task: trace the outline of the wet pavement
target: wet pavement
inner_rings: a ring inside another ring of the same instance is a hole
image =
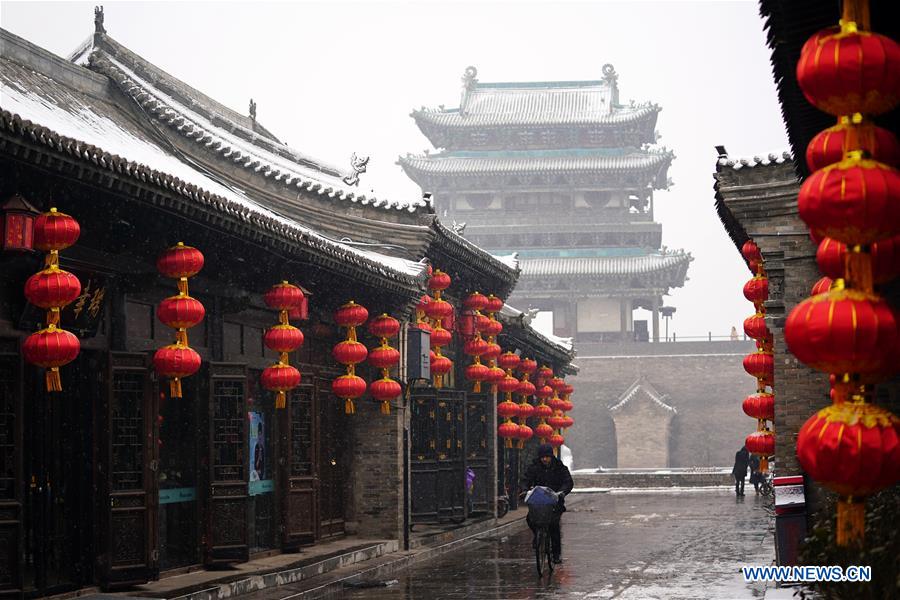
[[[328,598],[380,600],[451,600],[469,598],[490,600],[539,599],[636,599],[763,598],[766,584],[745,584],[738,569],[743,565],[769,565],[774,558],[773,539],[764,500],[752,494],[738,501],[733,493],[722,489],[676,493],[601,493],[585,495],[563,517],[563,561],[550,577],[537,578],[529,530],[500,537],[487,537],[444,556],[419,563],[385,578],[397,581],[386,587],[342,590]],[[291,596],[286,589],[283,595],[269,593],[268,598]]]

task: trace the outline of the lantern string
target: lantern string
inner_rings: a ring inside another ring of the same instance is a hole
[[[839,499],[837,507],[837,524],[836,541],[839,546],[862,546],[864,542],[865,530],[865,504],[863,500],[847,496]]]
[[[871,24],[869,4],[868,0],[844,0],[841,22],[841,28],[844,33],[854,32],[858,29],[865,31],[870,30]]]

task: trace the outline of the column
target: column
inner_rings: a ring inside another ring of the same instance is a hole
[[[652,316],[652,341],[655,343],[659,343],[659,310],[661,306],[661,297],[656,296],[652,300],[651,304]]]

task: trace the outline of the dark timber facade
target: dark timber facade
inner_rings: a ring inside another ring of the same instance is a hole
[[[399,164],[424,191],[433,193],[439,216],[465,225],[468,239],[498,255],[518,252],[522,273],[511,303],[553,312],[554,334],[586,341],[633,339],[659,339],[658,310],[669,289],[683,285],[691,255],[662,249],[662,226],[654,221],[654,191],[668,188],[667,170],[675,154],[656,146],[657,104],[620,104],[616,70],[605,64],[601,81],[481,83],[473,66],[466,69],[459,108],[419,109],[410,115],[438,152],[400,157]],[[635,326],[632,315],[637,307],[652,311],[652,330]]]

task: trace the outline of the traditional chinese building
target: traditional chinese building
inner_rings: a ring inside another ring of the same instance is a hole
[[[654,191],[669,188],[667,171],[675,154],[669,150],[654,146],[659,105],[620,103],[617,73],[611,65],[604,65],[602,79],[591,81],[480,83],[475,67],[466,68],[459,107],[415,110],[411,116],[438,152],[400,157],[399,164],[424,191],[432,192],[439,216],[465,226],[467,239],[497,254],[519,253],[522,274],[511,301],[517,306],[553,311],[553,333],[583,341],[659,338],[659,312],[664,294],[684,283],[691,257],[688,253],[666,251],[662,246],[662,226],[654,220]],[[637,307],[652,311],[652,334],[645,323],[634,324],[633,312]]]
[[[406,541],[413,511],[423,504],[411,494],[432,484],[424,517],[466,519],[472,512],[462,497],[466,468],[478,469],[475,512],[491,519],[496,497],[496,418],[490,394],[471,394],[461,374],[463,359],[443,391],[422,383],[395,400],[391,414],[385,416],[367,394],[357,401],[357,415],[346,415],[330,384],[344,370],[332,357],[332,347],[345,336],[335,324],[334,310],[353,298],[375,316],[387,312],[402,321],[398,345],[404,352],[411,310],[424,292],[428,261],[454,278],[446,296],[455,303],[475,289],[508,297],[520,272],[514,259],[498,259],[443,225],[427,201],[400,202],[358,192],[354,185],[366,162],[356,158],[347,170],[328,165],[283,144],[257,120],[253,102],[248,116],[237,113],[156,67],[106,34],[99,9],[95,34],[67,61],[0,29],[0,199],[2,203],[0,277],[0,595],[42,596],[94,585],[111,588],[135,585],[184,569],[235,563],[347,535]],[[78,219],[82,237],[61,254],[60,267],[79,277],[82,294],[62,311],[60,325],[77,336],[82,350],[76,359],[61,368],[63,392],[45,391],[43,370],[23,360],[22,344],[40,325],[43,313],[27,303],[21,290],[43,261],[19,225],[53,207]],[[198,372],[182,381],[183,398],[172,398],[150,363],[155,349],[172,342],[172,332],[155,314],[160,301],[176,292],[174,283],[156,272],[156,256],[181,240],[205,254],[205,268],[191,280],[191,294],[205,305],[206,318],[190,331],[190,343],[203,361]],[[294,317],[307,339],[290,360],[302,373],[301,385],[288,394],[286,409],[276,409],[274,393],[261,387],[261,373],[278,358],[263,342],[264,332],[278,320],[262,299],[272,285],[287,278],[306,290],[309,310]],[[571,359],[571,349],[536,334],[526,322],[509,322],[510,350],[522,348],[561,372]],[[410,440],[425,444],[420,467],[410,466]],[[377,370],[364,364],[358,371],[369,382]],[[378,342],[361,328],[359,338],[371,348]],[[405,384],[406,361],[394,375]],[[461,355],[457,338],[447,355]],[[429,469],[442,475],[426,482]]]

